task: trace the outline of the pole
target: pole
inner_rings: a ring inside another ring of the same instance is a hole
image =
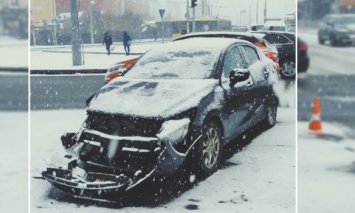
[[[162,38],[162,43],[164,43],[164,20],[162,15],[162,34],[161,32]]]
[[[246,23],[246,11],[245,10],[243,11],[244,15],[244,26]]]
[[[57,25],[55,25],[54,28],[54,44],[57,45]]]
[[[251,5],[249,5],[249,26],[251,23],[251,18],[252,20],[251,15]]]
[[[267,11],[266,7],[267,9],[267,0],[265,0],[265,4],[264,13],[264,24],[266,21]]]
[[[193,29],[193,30],[191,31],[196,32],[196,28],[195,17],[195,7],[193,7],[193,27],[192,25]]]
[[[259,23],[259,19],[258,15],[259,11],[259,0],[256,0],[256,22],[255,20],[256,23],[254,24],[258,24]]]
[[[93,0],[87,0],[89,1],[90,17],[90,32],[91,38],[90,36],[91,40],[91,44],[94,44],[94,39],[93,24],[93,15],[92,6]]]
[[[187,0],[186,5],[186,17],[187,21],[186,26],[186,33],[188,34],[190,30],[189,29],[189,0]]]
[[[79,34],[78,17],[77,4],[77,0],[71,0],[71,15],[72,29],[71,27],[72,33],[72,40],[71,44],[72,50],[72,56],[73,66],[82,65],[81,54],[81,42],[79,39]]]

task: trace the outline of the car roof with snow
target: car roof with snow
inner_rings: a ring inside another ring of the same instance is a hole
[[[179,39],[172,41],[174,42],[166,43],[158,48],[164,49],[168,49],[174,47],[181,49],[181,46],[183,46],[190,49],[191,48],[216,48],[216,49],[220,48],[220,50],[234,43],[238,42],[247,43],[251,43],[245,40],[233,38],[209,37],[193,37],[192,35],[191,39]]]
[[[174,40],[174,41],[181,40],[187,38],[203,36],[211,36],[216,35],[216,38],[218,35],[218,37],[222,35],[222,36],[224,35],[228,36],[228,35],[232,36],[236,36],[240,35],[243,36],[254,37],[251,33],[247,32],[239,32],[223,31],[224,32],[218,31],[208,31],[206,32],[199,32],[186,34]]]

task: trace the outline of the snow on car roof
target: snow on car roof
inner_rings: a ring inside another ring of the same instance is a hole
[[[217,31],[210,31],[206,32],[203,32],[191,33],[184,35],[177,39],[178,41],[181,38],[191,37],[201,35],[241,35],[253,37],[253,35],[251,33],[247,32],[233,32],[229,31],[225,32]]]
[[[180,49],[181,46],[196,48],[210,47],[219,49],[221,50],[226,47],[236,42],[236,39],[224,38],[215,38],[207,37],[209,38],[203,37],[196,37],[196,38],[177,40],[173,42],[167,43],[159,47],[162,48],[169,49],[173,47],[175,47]],[[240,42],[244,42],[246,41],[240,40],[238,41]]]

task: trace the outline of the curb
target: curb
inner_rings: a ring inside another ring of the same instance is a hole
[[[0,67],[0,71],[8,72],[9,71],[19,73],[27,72],[27,73],[29,72],[29,68],[27,67]]]
[[[31,70],[30,73],[31,75],[34,74],[50,75],[51,74],[97,74],[106,73],[107,71],[107,69],[82,69],[80,70]]]
[[[42,52],[55,53],[72,53],[72,51],[66,50],[62,50],[58,51],[54,50],[42,50]],[[107,52],[85,52],[85,54],[102,54],[107,55]],[[110,55],[126,55],[126,53],[121,52],[117,53],[111,52]],[[141,55],[145,53],[143,53],[131,53],[128,55]]]

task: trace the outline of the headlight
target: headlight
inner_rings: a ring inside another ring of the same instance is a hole
[[[188,128],[190,123],[190,119],[188,118],[182,118],[184,119],[176,120],[169,120],[164,122],[157,136],[161,141],[168,141],[174,144],[180,141],[185,137],[188,132]]]
[[[110,67],[110,69],[109,67],[107,71],[108,73],[111,72],[122,69],[123,67],[124,69],[124,64],[120,63],[118,64],[116,64]]]
[[[348,33],[349,31],[347,29],[343,28],[340,28],[336,29],[339,33],[344,34]]]

